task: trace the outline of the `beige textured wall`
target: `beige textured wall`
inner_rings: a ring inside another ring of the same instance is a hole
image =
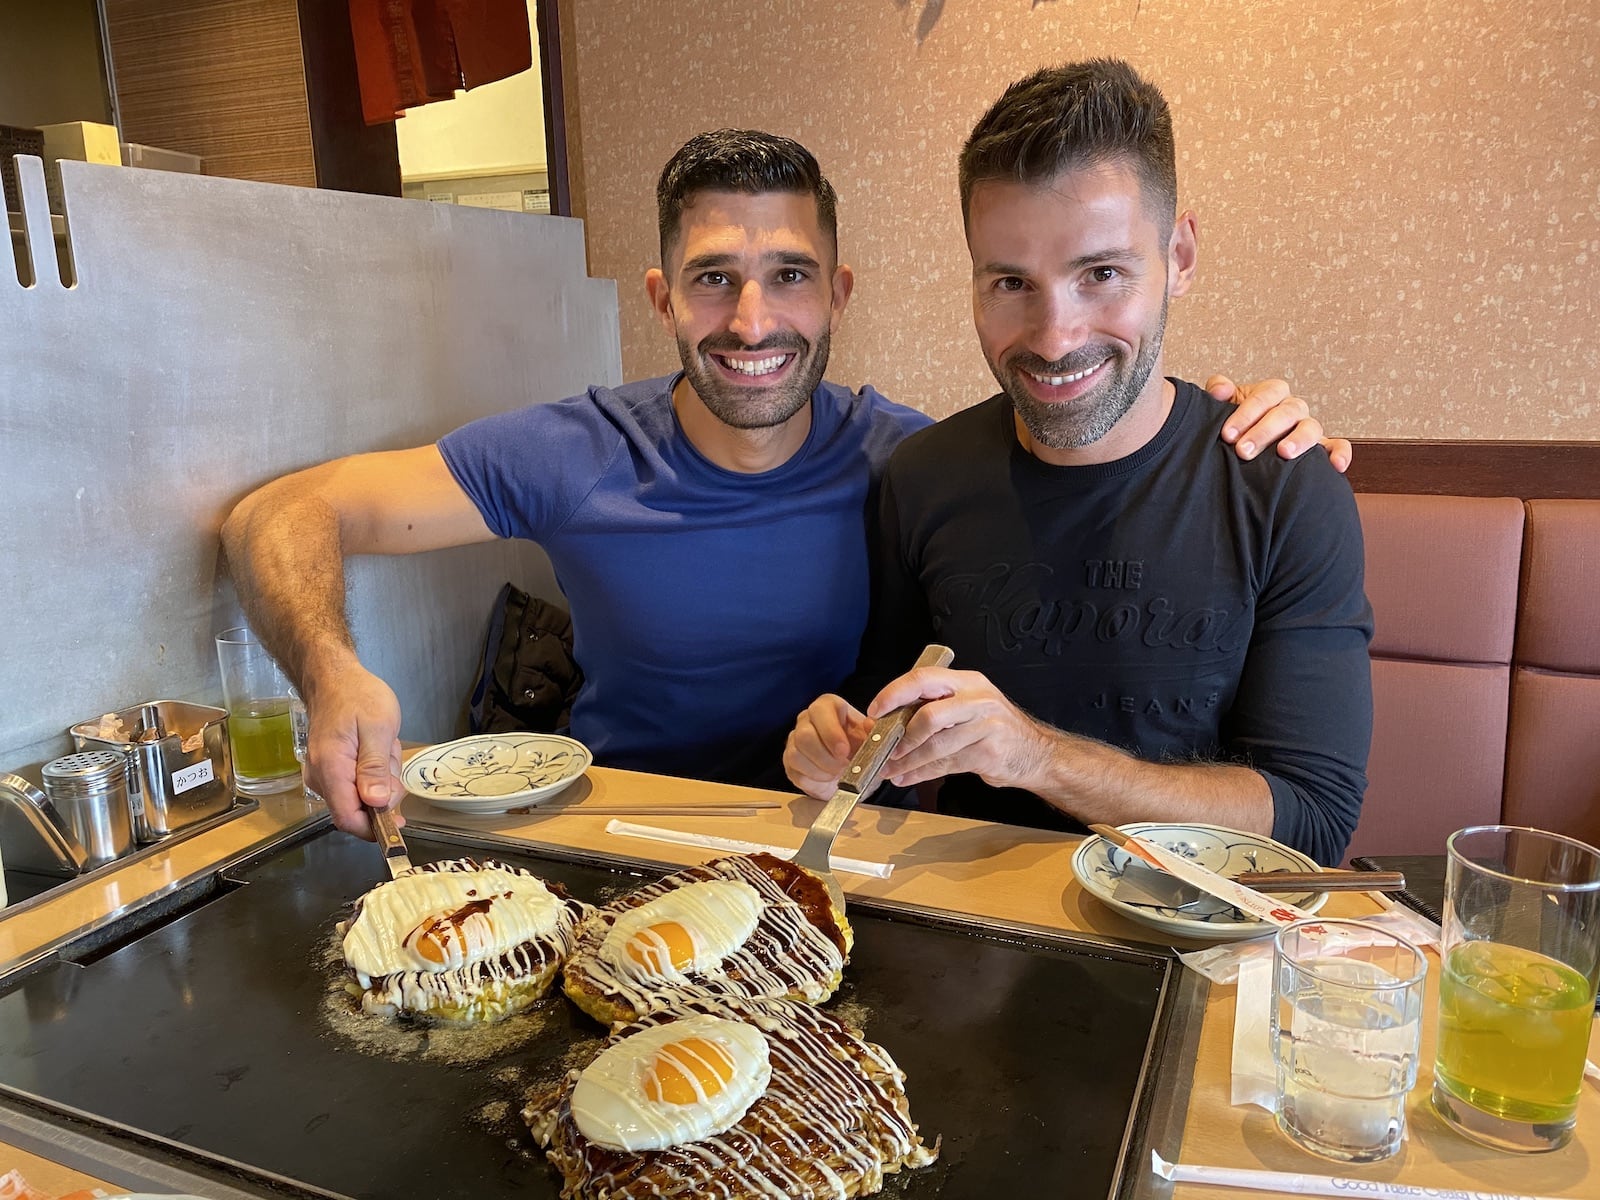
[[[693,132],[728,125],[768,128],[808,144],[841,194],[842,255],[857,268],[858,287],[828,375],[843,384],[874,383],[894,398],[943,416],[994,391],[970,328],[968,269],[955,193],[955,153],[973,121],[1010,81],[1038,66],[1101,53],[1126,57],[1164,89],[1175,110],[1181,202],[1199,212],[1202,271],[1197,289],[1172,309],[1167,368],[1199,379],[1215,367],[1246,377],[1284,373],[1336,431],[1360,436],[1600,439],[1600,6],[1595,0],[1318,2],[1250,0],[573,0],[574,53],[566,68],[578,88],[592,273],[620,280],[624,369],[631,378],[674,368],[675,351],[649,317],[640,279],[656,257],[652,187],[663,161]]]

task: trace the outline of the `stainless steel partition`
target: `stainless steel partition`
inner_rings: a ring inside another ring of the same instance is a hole
[[[621,381],[615,284],[587,278],[581,224],[572,220],[130,169],[63,163],[67,235],[52,237],[40,162],[19,158],[24,210],[11,235],[32,257],[32,287],[20,284],[8,254],[0,257],[0,771],[30,767],[65,749],[68,724],[146,699],[220,700],[212,634],[238,617],[216,532],[237,498],[277,474],[349,452],[420,445],[479,415]],[[349,570],[351,619],[363,658],[396,688],[406,715],[403,737],[430,741],[455,733],[491,603],[504,580],[551,595],[549,564],[534,546],[500,543],[403,559],[355,560]],[[57,265],[56,246],[71,251],[65,272]]]

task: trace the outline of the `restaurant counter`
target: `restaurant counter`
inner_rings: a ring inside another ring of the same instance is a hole
[[[1422,1035],[1422,1069],[1408,1106],[1408,1134],[1400,1154],[1380,1165],[1343,1167],[1301,1151],[1277,1131],[1270,1115],[1256,1108],[1229,1104],[1235,988],[1211,986],[1199,1038],[1179,1161],[1391,1181],[1420,1188],[1580,1197],[1600,1196],[1600,1086],[1585,1080],[1575,1141],[1559,1151],[1531,1157],[1498,1152],[1462,1139],[1433,1115],[1428,1101],[1436,1020],[1437,954],[1430,950],[1429,990]],[[1071,874],[1070,859],[1078,837],[865,805],[857,810],[837,841],[834,855],[894,864],[887,880],[838,873],[846,893],[1127,941],[1150,943],[1153,933],[1111,911],[1085,892]],[[751,816],[630,816],[632,822],[789,847],[797,846],[821,804],[808,798],[593,767],[584,778],[537,810],[494,817],[453,815],[412,797],[404,810],[416,827],[513,838],[530,844],[680,865],[702,862],[714,852],[607,833],[608,815],[586,815],[585,809],[741,799],[783,802]],[[258,810],[0,920],[0,969],[8,970],[122,913],[180,891],[184,884],[320,818],[296,795],[264,798]],[[1379,910],[1370,896],[1335,894],[1322,914],[1361,917]],[[1260,1194],[1180,1183],[1170,1193],[1179,1200]],[[20,1165],[26,1175],[40,1164],[0,1141],[0,1174]],[[49,1187],[94,1186],[94,1180],[53,1164]],[[1591,1057],[1600,1052],[1600,1037],[1591,1036]],[[1148,1172],[1147,1162],[1128,1167]]]

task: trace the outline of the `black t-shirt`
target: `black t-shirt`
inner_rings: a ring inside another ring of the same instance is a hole
[[[1160,762],[1227,761],[1254,767],[1269,781],[1275,804],[1274,836],[1326,862],[1339,861],[1359,815],[1371,729],[1370,610],[1364,595],[1361,533],[1353,495],[1319,448],[1289,463],[1269,452],[1245,463],[1217,436],[1232,407],[1178,380],[1170,415],[1152,441],[1124,459],[1086,467],[1043,464],[1017,442],[1009,400],[1000,395],[908,438],[892,455],[883,486],[871,619],[856,700],[861,701],[907,666],[929,639],[952,646],[957,668],[980,670],[1020,707],[1051,724]],[[1079,830],[1080,824],[1029,793],[989,788],[973,775],[946,780],[939,808],[962,816]]]

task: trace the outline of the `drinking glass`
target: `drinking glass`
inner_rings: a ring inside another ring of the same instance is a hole
[[[290,717],[294,757],[303,769],[307,759],[308,749],[309,725],[308,710],[297,690],[291,686],[288,692],[290,704]]]
[[[1406,1096],[1416,1082],[1426,960],[1417,947],[1375,926],[1348,920],[1308,920],[1285,926],[1277,932],[1274,945],[1274,1000],[1270,1028],[1276,1067],[1277,1125],[1294,1142],[1320,1155],[1343,1162],[1370,1162],[1387,1158],[1398,1150],[1404,1134]]]
[[[216,644],[226,705],[229,711],[229,733],[236,790],[247,795],[261,795],[289,790],[300,785],[300,765],[296,757],[290,709],[291,686],[266,649],[248,628],[236,627],[217,634]]]
[[[321,795],[304,782],[306,765],[308,757],[309,725],[309,716],[307,707],[296,689],[291,687],[289,692],[291,725],[295,758],[300,765],[303,785],[303,793],[308,800],[323,804],[323,799]]]
[[[1465,1136],[1500,1149],[1532,1152],[1558,1149],[1572,1138],[1600,972],[1600,851],[1575,839],[1527,828],[1484,825],[1460,830],[1449,838],[1441,959],[1440,1014],[1433,1092],[1433,1106],[1445,1121]]]

